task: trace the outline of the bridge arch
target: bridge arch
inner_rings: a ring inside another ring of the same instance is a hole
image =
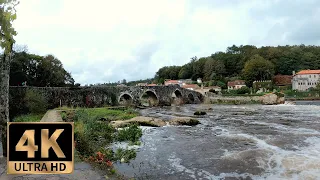
[[[191,93],[189,93],[188,96],[188,102],[191,104],[195,102],[195,98],[193,94]]]
[[[143,93],[142,94],[140,98],[140,101],[141,105],[146,106],[157,106],[159,103],[159,99],[156,93],[153,91],[149,89],[147,90]]]
[[[173,104],[178,105],[183,104],[183,98],[182,93],[179,89],[175,89],[171,95],[172,101]]]
[[[129,93],[123,93],[119,96],[118,101],[118,103],[121,105],[132,105],[133,103],[133,96]]]

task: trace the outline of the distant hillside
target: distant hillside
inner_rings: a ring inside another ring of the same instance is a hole
[[[226,52],[217,52],[207,57],[193,57],[190,62],[182,66],[166,66],[159,69],[155,76],[155,80],[161,84],[166,79],[186,79],[190,78],[194,80],[198,78],[202,78],[206,81],[212,81],[214,85],[218,83],[224,87],[230,78],[235,79],[240,78],[245,80],[248,85],[255,80],[267,80],[271,79],[273,75],[280,74],[287,75],[291,75],[293,71],[298,71],[304,69],[320,69],[320,46],[314,46],[296,45],[292,46],[281,46],[273,47],[269,46],[258,48],[252,45],[246,45],[236,46],[234,45],[227,48]]]

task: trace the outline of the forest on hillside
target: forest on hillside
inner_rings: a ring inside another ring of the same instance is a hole
[[[213,85],[219,85],[225,88],[227,81],[237,79],[242,79],[246,80],[247,85],[251,86],[252,82],[256,80],[270,80],[273,76],[278,74],[287,75],[291,75],[293,71],[299,71],[305,69],[320,69],[320,46],[309,46],[303,45],[283,46],[276,46],[278,47],[267,46],[258,48],[252,45],[244,45],[238,46],[234,45],[227,48],[225,52],[217,52],[207,57],[203,57],[199,58],[195,56],[191,58],[190,62],[182,66],[166,66],[161,68],[156,72],[155,81],[159,83],[163,83],[165,79],[189,79],[196,80],[197,78],[201,78],[205,81],[211,81]]]

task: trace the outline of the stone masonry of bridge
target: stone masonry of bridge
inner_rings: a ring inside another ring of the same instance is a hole
[[[167,106],[178,100],[179,104],[192,104],[203,102],[203,97],[200,93],[190,90],[182,88],[176,84],[171,86],[139,86],[117,87],[78,87],[74,88],[66,87],[10,87],[10,103],[14,103],[17,108],[23,108],[25,94],[29,90],[34,91],[38,94],[42,95],[48,101],[48,108],[53,108],[61,106],[82,107],[96,107],[120,105],[127,104],[139,106],[139,105],[143,105],[144,101],[149,106]]]

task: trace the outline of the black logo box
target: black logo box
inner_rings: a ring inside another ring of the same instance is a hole
[[[8,126],[8,156],[8,160],[11,161],[73,161],[73,149],[74,145],[73,138],[73,124],[69,123],[9,123]],[[59,145],[65,156],[65,158],[58,158],[56,154],[52,148],[49,149],[49,158],[41,158],[41,129],[49,129],[49,139],[53,133],[58,129],[63,129],[65,130],[61,133],[56,142]],[[26,130],[35,130],[35,143],[38,147],[38,151],[35,151],[35,158],[27,158],[27,151],[15,151],[15,147]]]

